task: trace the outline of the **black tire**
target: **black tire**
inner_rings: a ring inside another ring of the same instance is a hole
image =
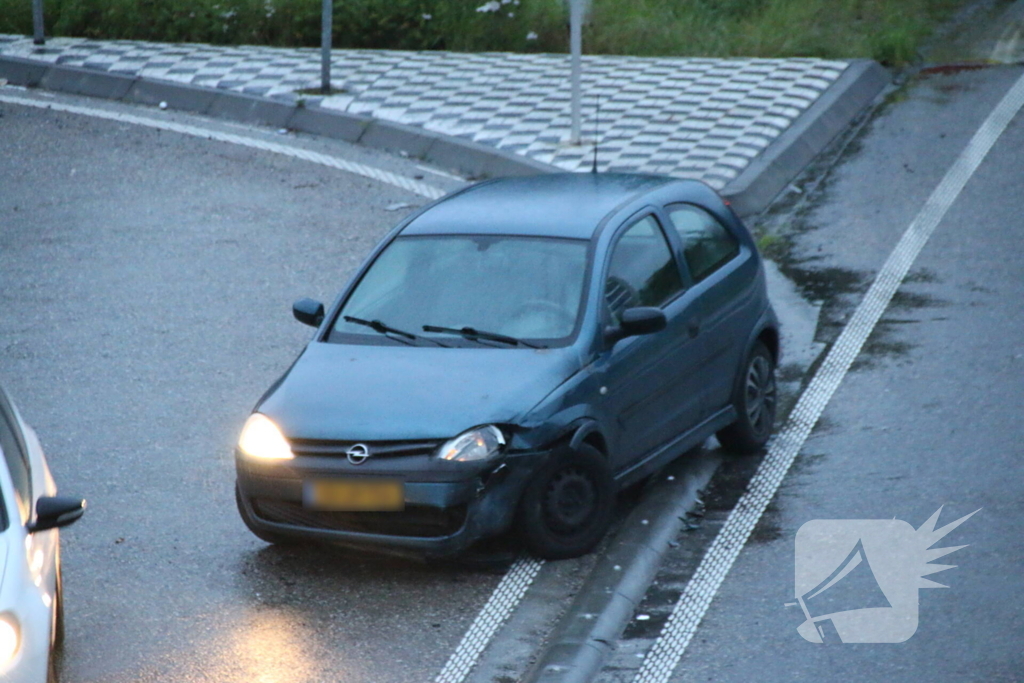
[[[607,460],[597,449],[583,443],[578,449],[555,457],[537,473],[524,492],[519,504],[516,527],[526,546],[534,555],[546,559],[568,559],[586,554],[603,538],[611,522],[615,500],[615,486]]]
[[[775,375],[775,364],[773,356],[763,343],[757,342],[751,350],[744,364],[742,374],[738,379],[735,390],[734,403],[738,416],[737,421],[721,430],[716,435],[722,446],[729,450],[744,453],[757,452],[765,446],[773,430],[777,406],[777,389]]]
[[[61,651],[63,647],[65,638],[64,606],[62,571],[59,559],[59,549],[58,552],[58,558],[54,600],[55,604],[54,617],[54,631],[52,647],[54,650]]]
[[[259,539],[271,544],[278,545],[289,545],[297,543],[297,539],[270,531],[262,529],[256,526],[249,516],[243,504],[240,491],[236,483],[235,494],[236,506],[241,517],[247,528]]]
[[[47,666],[47,683],[59,683],[60,678],[59,673],[58,656],[52,650],[49,655]]]

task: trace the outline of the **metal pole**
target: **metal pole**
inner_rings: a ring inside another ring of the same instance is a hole
[[[41,45],[45,44],[44,25],[43,0],[32,0],[32,9],[34,37],[33,42],[37,45]]]
[[[582,41],[582,24],[584,9],[584,0],[570,0],[570,40],[571,62],[571,130],[570,143],[575,144],[580,144],[581,132],[581,63]]]
[[[322,22],[321,45],[321,90],[323,94],[329,94],[331,90],[331,54],[333,19],[333,0],[322,0]]]

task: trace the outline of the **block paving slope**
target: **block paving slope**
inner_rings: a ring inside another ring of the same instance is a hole
[[[568,145],[570,122],[569,59],[567,55],[492,53],[413,52],[366,50],[335,50],[332,54],[332,86],[342,94],[307,97],[309,104],[421,127],[509,151],[574,172],[591,169],[595,124],[599,124],[599,170],[660,173],[702,180],[718,190],[734,179],[847,69],[848,62],[811,59],[727,59],[588,56],[583,61],[584,145]],[[39,47],[23,36],[0,35],[0,55],[228,90],[294,102],[299,90],[319,87],[319,50],[308,48],[241,47],[56,38]],[[595,122],[595,108],[600,101],[600,117]]]

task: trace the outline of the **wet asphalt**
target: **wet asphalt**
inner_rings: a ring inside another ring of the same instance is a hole
[[[715,599],[671,681],[913,680],[930,681],[1024,681],[1024,542],[1024,503],[1020,500],[1024,437],[1020,407],[1024,401],[1024,258],[1022,250],[1024,116],[1019,112],[937,229],[828,407]],[[832,343],[900,236],[989,112],[1024,71],[1018,66],[927,71],[890,96],[858,133],[849,135],[795,183],[797,190],[756,222],[782,269],[822,306],[817,340]],[[919,590],[919,623],[916,633],[902,644],[811,644],[796,632],[805,616],[794,603],[795,539],[802,524],[817,519],[900,519],[917,528],[943,505],[939,526],[981,509],[936,546],[968,546],[935,562],[956,567],[927,577],[949,588]],[[704,497],[708,509],[702,528],[688,532],[667,561],[599,680],[603,683],[631,681],[686,582],[755,469],[758,458],[740,458],[724,464]]]
[[[288,367],[312,333],[291,318],[291,302],[306,295],[329,303],[379,238],[424,199],[375,181],[248,148],[71,114],[0,103],[0,351],[0,378],[38,432],[61,491],[89,499],[87,517],[62,535],[68,629],[62,680],[79,682],[179,681],[305,683],[336,681],[403,683],[434,680],[521,549],[508,538],[486,543],[451,561],[412,561],[320,546],[272,548],[247,531],[235,510],[233,444],[257,397]],[[483,653],[470,680],[509,683],[523,676],[606,546],[586,557],[545,564],[503,630]],[[73,97],[10,90],[19,96],[163,118],[322,152],[453,190],[464,182],[409,160],[330,141]],[[647,491],[638,486],[621,495],[612,538]],[[712,470],[699,459],[675,465],[676,479],[709,478]],[[814,315],[789,287],[784,314]]]
[[[39,432],[61,490],[89,498],[88,517],[63,535],[69,620],[65,681],[432,681],[502,575],[505,548],[481,562],[418,563],[321,548],[278,549],[249,536],[233,509],[231,448],[243,420],[260,393],[288,366],[310,334],[290,317],[290,302],[304,294],[328,301],[382,233],[423,199],[380,184],[251,150],[75,116],[0,104],[0,378]],[[1020,477],[1024,430],[1019,421],[1024,388],[1024,273],[1019,248],[1024,120],[1018,115],[934,235],[813,434],[713,604],[672,680],[1019,680],[1024,675]],[[926,74],[890,98],[861,129],[812,167],[774,211],[754,221],[766,249],[820,311],[816,349],[833,341],[896,241],[987,113],[1022,71],[1017,67]],[[907,644],[825,647],[804,642],[795,630],[803,618],[792,608],[795,531],[811,519],[902,519],[917,527],[943,504],[943,523],[982,507],[946,544],[971,544],[945,561],[958,567],[932,577],[950,589],[921,591],[919,631]],[[757,467],[757,457],[728,459],[705,495],[704,522],[688,525],[599,681],[629,681],[700,556]],[[487,652],[474,680],[515,681],[594,560],[549,564],[497,643]],[[449,187],[456,185],[402,160],[335,143],[298,139],[301,144]],[[797,390],[803,373],[797,365],[782,368],[787,386]]]
[[[419,206],[424,199],[369,180],[252,150],[78,116],[0,104],[0,379],[39,433],[61,491],[89,499],[87,517],[63,534],[67,622],[64,681],[432,681],[499,579],[502,565],[425,564],[321,548],[281,549],[265,545],[246,530],[234,509],[232,448],[243,421],[262,392],[292,362],[311,334],[291,317],[291,301],[307,295],[329,302],[372,245],[409,209],[387,210],[397,204]],[[346,146],[312,141],[317,148],[445,186],[454,182],[422,171],[411,162]]]

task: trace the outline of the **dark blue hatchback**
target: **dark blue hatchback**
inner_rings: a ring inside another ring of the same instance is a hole
[[[409,550],[428,555],[454,554],[477,540],[513,529],[536,555],[556,559],[584,554],[600,540],[610,523],[615,494],[715,434],[728,449],[761,449],[771,433],[776,407],[775,368],[779,353],[777,322],[767,297],[762,263],[747,229],[716,193],[702,183],[650,176],[599,174],[559,174],[484,182],[446,197],[408,218],[381,242],[329,310],[308,298],[295,303],[294,315],[318,331],[291,368],[265,393],[244,427],[236,453],[238,507],[244,521],[257,536],[272,543],[308,539]]]

